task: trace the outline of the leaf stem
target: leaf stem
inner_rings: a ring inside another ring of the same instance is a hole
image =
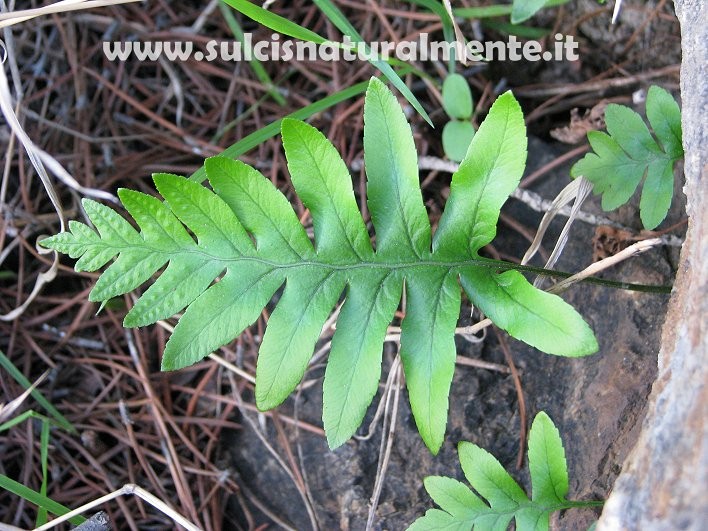
[[[575,274],[557,270],[551,270],[539,267],[517,264],[500,260],[486,259],[481,259],[477,262],[486,262],[486,264],[482,263],[474,264],[494,268],[505,271],[510,270],[533,273],[544,276],[567,279]],[[650,293],[665,294],[671,293],[673,285],[652,285],[640,284],[609,280],[591,276],[580,280],[586,282],[612,288]]]

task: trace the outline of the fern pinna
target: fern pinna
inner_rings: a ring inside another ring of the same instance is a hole
[[[323,420],[330,447],[338,447],[355,433],[379,386],[384,338],[405,289],[406,299],[400,350],[413,414],[424,443],[436,454],[443,441],[456,354],[454,336],[461,303],[460,282],[472,303],[511,335],[547,353],[578,357],[598,350],[593,333],[577,312],[560,298],[536,289],[517,271],[498,272],[500,263],[478,257],[478,250],[494,238],[500,208],[520,180],[526,161],[526,137],[522,111],[510,92],[495,102],[452,181],[450,196],[434,237],[421,195],[413,136],[398,102],[381,81],[372,78],[366,95],[364,141],[368,205],[375,232],[375,250],[356,202],[348,169],[334,147],[319,131],[301,121],[285,120],[282,125],[283,144],[294,189],[311,214],[314,227],[314,246],[286,198],[261,173],[241,162],[222,157],[210,158],[204,163],[211,188],[172,174],[156,174],[153,180],[164,201],[136,191],[120,189],[120,200],[140,228],[140,233],[112,209],[86,199],[83,205],[96,231],[81,223],[71,222],[69,231],[43,240],[40,244],[77,258],[76,271],[95,271],[113,259],[90,293],[90,301],[105,301],[135,289],[168,265],[125,316],[125,327],[145,326],[185,310],[164,350],[161,368],[172,371],[194,363],[232,340],[255,321],[277,290],[286,286],[269,320],[259,351],[256,378],[256,404],[263,410],[278,406],[301,381],[325,322],[345,291],[346,297],[336,324],[324,380]]]
[[[425,489],[440,509],[430,509],[410,526],[407,531],[431,531],[435,530],[478,531],[507,530],[513,518],[516,531],[548,531],[551,515],[558,511],[574,508],[601,507],[603,501],[573,501],[567,499],[569,488],[568,469],[561,437],[552,421],[545,412],[539,412],[533,421],[528,440],[528,462],[533,496],[528,496],[494,456],[473,443],[461,442],[458,446],[458,455],[464,474],[474,491],[452,477],[430,476],[424,480]]]

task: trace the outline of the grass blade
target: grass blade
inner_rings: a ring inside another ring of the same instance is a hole
[[[527,39],[540,39],[550,34],[552,29],[546,28],[540,28],[522,25],[485,20],[482,26],[493,29],[499,32]]]
[[[285,18],[268,11],[245,0],[222,0],[227,4],[257,22],[273,30],[288,36],[317,44],[322,44],[326,42],[332,42],[318,34]],[[432,122],[424,108],[390,65],[386,61],[371,59],[371,64],[381,71],[409,102],[424,119],[432,126]],[[348,36],[353,42],[363,42],[362,38],[337,7],[327,0],[316,0],[316,4],[338,29]],[[340,45],[342,43],[332,43]]]
[[[328,40],[314,32],[287,19],[253,4],[246,0],[221,0],[236,10],[242,13],[260,24],[285,35],[302,40],[322,44]]]
[[[40,494],[46,497],[47,493],[48,463],[48,450],[50,429],[50,425],[49,421],[45,419],[42,424],[40,440],[40,455],[42,471],[42,481],[40,489]],[[48,516],[46,507],[39,507],[36,523],[36,527],[39,527],[47,523]]]
[[[383,73],[386,77],[426,121],[429,125],[433,126],[431,119],[420,103],[400,77],[386,61],[380,60],[371,60],[372,64]],[[363,42],[363,38],[351,24],[341,11],[329,0],[314,0],[315,3],[325,15],[342,33],[346,35],[354,42]],[[369,51],[368,45],[365,50]]]
[[[41,508],[43,508],[55,515],[61,516],[71,511],[70,509],[31,489],[0,473],[0,488],[4,489],[12,493]],[[70,522],[75,525],[79,525],[87,521],[83,516],[77,516],[70,519]]]
[[[428,9],[439,16],[442,24],[444,37],[446,41],[451,42],[455,40],[454,28],[452,23],[446,10],[441,3],[435,0],[405,0],[413,4],[419,5]]]
[[[317,113],[327,109],[337,104],[364,93],[368,86],[369,81],[364,81],[335,93],[285,116],[284,118],[290,118],[298,120],[305,120]],[[237,158],[269,139],[280,133],[282,119],[279,119],[260,129],[248,135],[239,141],[225,149],[219,156]],[[190,176],[191,181],[201,182],[206,179],[206,173],[203,166]]]
[[[72,433],[76,433],[76,430],[73,426],[38,390],[34,389],[31,394],[37,401],[57,422],[61,427]],[[31,383],[12,363],[1,350],[0,353],[0,365],[21,385],[26,389],[31,387]]]
[[[282,106],[286,105],[286,101],[282,94],[277,90],[276,86],[259,60],[254,57],[249,63],[249,65],[259,81],[268,89],[268,93],[278,104]],[[243,30],[230,9],[223,3],[218,3],[221,13],[234,36],[243,46],[247,46]]]
[[[453,13],[457,16],[465,18],[481,19],[502,16],[511,15],[512,11],[512,5],[491,5],[491,6],[460,8],[453,9]],[[547,8],[562,5],[567,3],[571,0],[548,0],[543,7]],[[415,2],[417,3],[421,0]]]

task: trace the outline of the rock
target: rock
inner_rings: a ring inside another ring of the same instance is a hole
[[[73,529],[76,531],[110,531],[113,529],[111,523],[110,518],[107,513],[102,511],[95,514],[83,523]]]
[[[598,525],[597,530],[703,530],[708,522],[708,393],[708,338],[706,334],[708,309],[708,217],[705,206],[708,196],[708,136],[704,120],[708,113],[708,88],[706,84],[708,57],[708,7],[703,0],[676,0],[676,11],[681,23],[683,58],[681,77],[683,139],[686,155],[685,164],[687,207],[689,226],[663,334],[658,366],[659,372],[650,397],[648,411],[639,440],[624,465]]]

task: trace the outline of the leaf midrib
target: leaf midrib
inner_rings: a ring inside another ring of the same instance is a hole
[[[246,293],[265,278],[272,274],[273,270],[268,270],[259,275],[253,282],[252,284],[245,286],[238,292],[234,294],[233,298],[236,299]],[[203,330],[209,327],[216,319],[220,317],[220,312],[213,312],[203,324]],[[201,338],[199,335],[195,335],[183,345],[183,352],[189,352],[194,342]]]
[[[323,177],[324,174],[320,165],[321,160],[314,154],[309,144],[303,140],[299,132],[298,133],[302,142],[301,147],[306,150],[308,154],[311,158],[317,171],[316,175],[320,182],[324,190],[326,190],[327,196],[332,205],[338,205],[332,192],[329,185],[329,180]],[[346,230],[341,214],[342,214],[335,206],[334,210],[335,214],[334,218],[339,226],[341,232],[345,237],[349,247],[356,257],[360,259],[362,258],[350,233],[350,231]]]
[[[126,245],[122,246],[106,245],[106,247],[115,249],[115,253],[138,252],[144,253],[148,252],[163,255],[167,261],[188,254],[195,254],[203,256],[205,261],[216,261],[224,263],[227,268],[229,264],[240,262],[248,262],[266,265],[275,269],[287,269],[303,267],[317,267],[340,271],[364,269],[387,269],[391,270],[412,269],[431,267],[437,267],[450,269],[471,266],[478,266],[488,268],[499,268],[503,265],[496,261],[480,258],[470,258],[463,260],[435,260],[433,255],[427,260],[413,258],[409,261],[402,261],[392,262],[386,262],[386,257],[381,257],[379,261],[368,261],[364,260],[346,263],[335,263],[313,260],[304,260],[296,262],[282,262],[267,259],[256,256],[240,255],[232,257],[224,257],[209,253],[198,247],[171,252],[145,245]]]
[[[534,315],[551,327],[556,329],[562,334],[566,335],[567,331],[554,321],[549,320],[544,316],[535,311],[533,307],[528,304],[524,297],[519,298],[515,298],[506,286],[498,284],[502,292],[506,295],[508,299],[521,306],[531,314]]]
[[[437,330],[437,322],[439,314],[440,303],[445,286],[446,281],[450,272],[449,271],[443,275],[439,288],[437,291],[434,306],[432,322],[429,331],[429,347],[428,352],[434,352],[433,347],[435,340],[435,333]],[[430,381],[432,381],[433,367],[433,363],[435,356],[427,356],[427,367]],[[428,417],[427,429],[432,433],[433,420],[433,407],[428,407],[427,417]],[[427,389],[427,395],[426,399],[428,406],[432,405],[433,399],[432,386]]]
[[[324,289],[335,273],[334,270],[325,276],[318,284],[315,290],[308,301],[307,300],[303,311],[298,316],[296,321],[298,329],[304,319],[310,307],[314,302],[318,294]],[[271,393],[277,381],[279,381],[281,371],[284,365],[285,357],[280,357],[275,371],[275,375],[271,380],[263,396],[269,396]],[[288,339],[287,343],[283,349],[285,352],[289,352],[296,335],[292,334]]]
[[[268,214],[257,199],[246,186],[244,186],[237,182],[240,192],[249,198],[253,207],[256,207],[263,218],[268,221],[271,230],[278,234],[281,240],[285,243],[285,247],[293,253],[297,257],[301,259],[305,258],[293,245],[291,241],[292,235],[286,235],[281,229],[280,225],[275,222],[275,217]],[[257,242],[260,240],[257,234],[255,237]]]
[[[483,182],[482,188],[477,195],[473,210],[472,217],[475,221],[471,226],[475,232],[479,221],[479,211],[482,200],[486,195],[486,192],[491,180],[491,175],[494,170],[498,166],[497,162],[502,151],[502,146],[506,144],[507,140],[507,136],[511,114],[509,110],[507,109],[503,131],[504,131],[502,139],[496,144],[496,153],[493,155],[491,168],[486,173]],[[480,248],[474,241],[479,234],[468,234],[468,245],[470,252],[475,252]],[[473,248],[477,245],[477,249]]]

